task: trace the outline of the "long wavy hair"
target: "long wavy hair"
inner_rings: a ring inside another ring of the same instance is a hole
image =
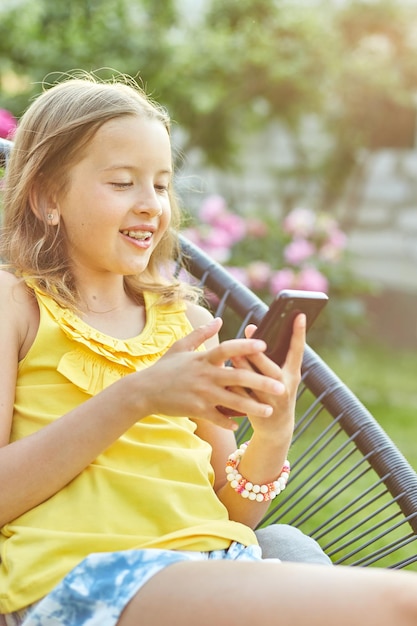
[[[3,216],[0,243],[0,257],[6,267],[17,275],[33,282],[65,308],[78,310],[78,294],[71,261],[67,251],[65,227],[52,228],[48,225],[46,199],[55,193],[64,194],[69,184],[68,171],[81,157],[98,129],[110,119],[133,115],[160,121],[170,135],[170,120],[166,110],[152,101],[131,77],[118,74],[109,81],[100,80],[92,73],[79,72],[69,75],[44,91],[34,100],[20,120],[14,139],[14,147],[7,167],[3,190]],[[181,221],[181,214],[171,183],[169,190],[172,217],[170,227],[151,256],[147,269],[139,275],[124,277],[126,291],[137,301],[141,301],[144,289],[159,293],[163,302],[170,302],[179,298],[196,299],[198,291],[174,277],[173,262],[178,253],[178,232]],[[44,215],[36,216],[32,208],[32,200],[36,189],[38,205],[44,203]]]

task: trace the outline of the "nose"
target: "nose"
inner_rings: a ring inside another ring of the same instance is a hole
[[[152,186],[139,190],[136,198],[134,208],[134,212],[138,214],[146,214],[152,217],[160,215],[162,212],[162,199],[158,194],[153,186]]]

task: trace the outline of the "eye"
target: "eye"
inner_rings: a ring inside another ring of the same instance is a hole
[[[133,185],[133,183],[131,182],[110,182],[110,185],[113,187],[120,189],[124,189],[129,187]]]
[[[155,184],[155,190],[160,193],[164,193],[168,191],[168,185]]]

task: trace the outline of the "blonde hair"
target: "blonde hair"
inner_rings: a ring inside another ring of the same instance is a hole
[[[65,193],[68,183],[68,171],[80,158],[95,133],[106,121],[123,116],[136,115],[160,121],[170,135],[170,120],[166,111],[151,100],[132,78],[118,74],[109,81],[100,80],[93,73],[80,72],[69,75],[41,93],[23,115],[14,138],[14,146],[6,171],[3,199],[3,222],[0,243],[0,257],[16,274],[34,282],[50,295],[63,307],[77,309],[78,294],[66,245],[64,229],[48,228],[45,205],[43,215],[37,217],[31,207],[34,191],[41,203],[55,192]],[[173,274],[173,261],[178,252],[178,231],[182,216],[170,184],[169,194],[172,214],[170,227],[153,253],[147,268],[140,276],[125,276],[125,289],[135,299],[141,302],[144,289],[160,293],[163,301],[168,302],[180,298],[195,299],[195,290],[176,279]]]

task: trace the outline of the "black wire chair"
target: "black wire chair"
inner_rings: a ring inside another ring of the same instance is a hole
[[[289,486],[272,504],[260,526],[276,523],[290,523],[315,538],[334,563],[364,566],[417,569],[417,474],[374,418],[351,391],[308,345],[305,351],[297,403],[297,417],[291,453],[292,471]],[[244,328],[248,323],[258,324],[268,307],[263,302],[194,244],[181,237],[182,259],[188,271],[206,291],[208,301],[216,304],[212,307],[215,315],[227,318],[228,336],[242,336]],[[250,425],[245,417],[241,422],[237,437],[238,444],[250,437]]]
[[[308,345],[304,354],[302,382],[299,389],[297,405],[297,417],[291,453],[292,472],[289,485],[283,494],[274,500],[260,526],[276,523],[290,523],[315,538],[334,562],[358,566],[417,569],[417,474],[374,418],[348,388]],[[227,319],[228,336],[242,336],[244,327],[250,322],[258,324],[268,307],[253,293],[234,278],[200,249],[182,236],[179,270],[184,264],[191,278],[204,287],[215,314]],[[6,163],[13,143],[0,138],[0,167]],[[242,419],[237,436],[238,443],[250,437],[250,426],[247,419]]]
[[[6,165],[12,146],[12,142],[6,139],[0,138],[0,167],[4,167]]]

